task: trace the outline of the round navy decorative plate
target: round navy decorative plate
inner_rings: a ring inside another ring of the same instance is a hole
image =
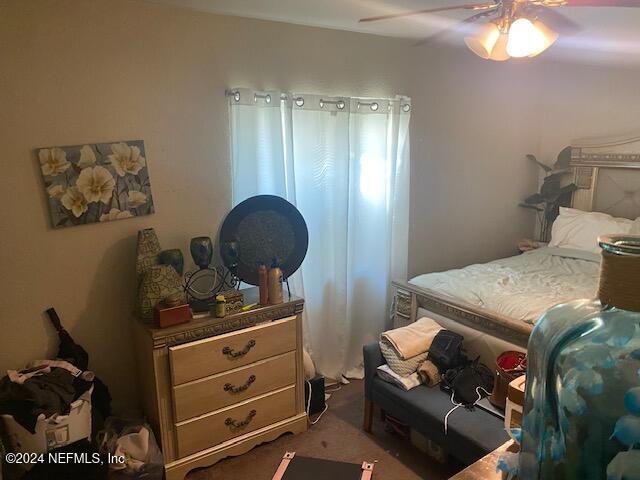
[[[258,285],[258,267],[262,264],[270,267],[274,259],[282,271],[285,279],[291,276],[300,266],[306,255],[308,247],[308,230],[304,219],[296,207],[281,197],[270,195],[258,195],[245,200],[232,209],[223,222],[220,233],[221,256],[226,267],[245,283]]]

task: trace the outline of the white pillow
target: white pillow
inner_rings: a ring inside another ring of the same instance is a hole
[[[640,217],[638,217],[634,222],[632,227],[630,233],[636,235],[640,235]]]
[[[560,207],[560,214],[553,224],[551,239],[549,246],[576,249],[599,253],[601,250],[597,242],[597,237],[607,234],[629,234],[634,226],[634,221],[622,218],[616,218],[604,213],[596,212],[586,212],[572,208]]]

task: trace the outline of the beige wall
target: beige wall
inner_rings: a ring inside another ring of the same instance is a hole
[[[538,148],[537,115],[536,103],[539,92],[537,85],[538,74],[535,62],[488,62],[476,57],[465,49],[445,48],[438,50],[417,51],[415,63],[417,68],[416,78],[421,81],[413,93],[413,101],[417,106],[413,115],[411,201],[410,275],[461,266],[515,254],[516,239],[532,235],[533,216],[516,205],[536,188],[536,169],[523,158],[526,153],[536,153]]]
[[[549,62],[543,66],[543,75],[545,94],[541,96],[539,105],[541,158],[551,162],[555,160],[558,152],[575,138],[618,136],[630,133],[637,134],[640,130],[640,115],[639,111],[640,93],[640,67],[590,66],[569,63]]]
[[[553,164],[559,151],[577,138],[620,135],[640,132],[640,116],[638,112],[640,66],[590,65],[559,61],[548,57],[500,63],[486,62],[459,49],[446,49],[440,53],[429,51],[425,53],[418,79],[428,79],[429,87],[413,91],[413,101],[418,105],[412,118],[415,133],[412,139],[412,188],[410,252],[410,274],[444,269],[513,254],[515,241],[525,235],[532,235],[536,217],[517,206],[518,202],[537,189],[536,180],[541,171],[523,158],[525,153],[535,153],[544,163]]]
[[[188,240],[195,235],[214,235],[230,203],[230,169],[228,151],[225,88],[236,86],[349,95],[388,96],[403,93],[413,97],[412,141],[411,274],[511,254],[516,239],[532,233],[532,218],[515,204],[535,186],[536,171],[523,161],[522,154],[538,150],[540,140],[552,142],[553,127],[541,124],[539,79],[554,77],[535,63],[498,64],[480,61],[464,50],[412,48],[409,41],[212,15],[127,0],[0,1],[0,139],[4,188],[0,190],[0,371],[55,352],[54,333],[41,312],[54,305],[72,334],[92,354],[92,366],[111,386],[117,405],[137,403],[130,327],[135,288],[133,268],[137,230],[154,226],[164,248],[180,247],[188,257]],[[51,230],[34,147],[108,141],[144,138],[157,214],[108,224],[97,224],[58,230]],[[597,82],[579,91],[587,98],[600,88]],[[626,99],[622,94],[614,99],[622,106]],[[572,84],[571,71],[561,81]],[[590,130],[598,130],[596,118]]]
[[[0,14],[0,139],[4,185],[0,192],[1,257],[0,304],[0,371],[54,352],[54,332],[40,312],[54,305],[73,336],[91,352],[93,368],[107,380],[119,405],[135,398],[130,322],[135,290],[134,263],[137,230],[154,226],[164,248],[180,247],[187,257],[189,238],[199,235],[214,235],[230,204],[230,169],[228,153],[225,87],[242,86],[352,95],[387,96],[409,91],[407,42],[355,34],[203,14],[192,11],[124,0],[28,1],[3,2]],[[32,152],[35,147],[109,141],[144,138],[157,214],[130,220],[51,230],[37,162]]]

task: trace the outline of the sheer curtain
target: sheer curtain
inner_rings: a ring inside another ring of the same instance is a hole
[[[393,278],[407,278],[407,260],[409,189],[409,139],[410,99],[403,97],[392,99],[364,99],[235,89],[229,92],[233,172],[233,205],[253,195],[269,193],[282,196],[297,206],[306,220],[309,231],[309,250],[301,269],[293,278],[292,289],[305,299],[305,343],[320,372],[329,378],[362,377],[362,344],[376,339],[386,325],[390,305],[389,284]]]

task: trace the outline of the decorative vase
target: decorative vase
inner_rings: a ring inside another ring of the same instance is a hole
[[[234,240],[222,243],[221,252],[224,263],[227,268],[235,275],[237,268],[239,255],[238,246],[238,242]]]
[[[190,246],[190,252],[195,264],[201,269],[207,268],[211,263],[213,252],[213,250],[211,238],[203,236],[201,237],[196,237],[191,239]]]
[[[185,303],[185,297],[181,278],[177,273],[173,266],[167,265],[156,265],[149,268],[143,273],[138,292],[138,315],[144,319],[153,319],[154,309],[159,302],[170,297],[172,301],[181,304]]]
[[[136,267],[136,272],[139,277],[149,268],[159,264],[159,256],[161,249],[157,236],[153,228],[149,228],[138,231]]]
[[[169,265],[173,267],[180,276],[182,276],[184,269],[184,260],[183,255],[180,249],[170,249],[161,251],[159,255],[159,260],[161,264],[165,265]]]
[[[543,315],[532,332],[528,347],[529,359],[526,382],[519,473],[520,480],[557,479],[571,480],[640,479],[640,237],[609,236],[598,239],[603,250],[598,300],[580,300],[556,306]]]

